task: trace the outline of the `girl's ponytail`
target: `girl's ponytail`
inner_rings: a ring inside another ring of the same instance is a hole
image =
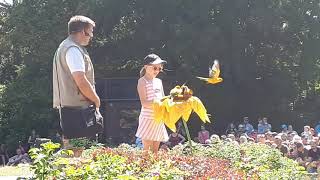
[[[145,75],[146,71],[145,67],[142,67],[140,71],[140,77],[143,77]]]

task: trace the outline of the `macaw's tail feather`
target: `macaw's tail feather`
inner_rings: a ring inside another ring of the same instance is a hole
[[[197,75],[197,78],[203,81],[206,81],[207,82],[209,78],[199,77]]]

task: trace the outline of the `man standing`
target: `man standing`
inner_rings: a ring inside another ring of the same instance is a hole
[[[94,68],[87,50],[83,47],[88,45],[93,35],[93,29],[95,26],[95,22],[89,18],[84,16],[73,16],[68,23],[68,32],[69,36],[60,44],[56,52],[53,62],[53,107],[61,110],[65,107],[74,108],[87,108],[88,106],[94,104],[98,111],[100,105],[100,100],[95,91]],[[84,137],[89,136],[82,131],[85,129],[81,122],[74,122],[77,120],[61,120],[64,118],[60,118],[60,123],[64,137],[64,142],[68,144],[68,139],[79,137]]]

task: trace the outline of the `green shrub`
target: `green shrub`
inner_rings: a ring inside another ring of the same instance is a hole
[[[299,166],[297,162],[283,156],[279,150],[268,146],[263,144],[249,143],[248,144],[244,144],[240,146],[241,156],[241,160],[235,164],[237,168],[244,170],[247,174],[249,176],[253,175],[257,175],[260,179],[301,179],[306,173],[305,169],[301,166]]]
[[[209,146],[204,146],[193,142],[193,156],[205,157],[209,157],[229,160],[231,167],[241,170],[245,173],[247,177],[257,177],[260,179],[301,179],[306,173],[305,169],[296,162],[288,158],[282,156],[281,152],[278,150],[262,144],[250,143],[239,145],[232,142],[224,142],[220,141],[216,143]],[[183,155],[183,149],[188,145],[184,144],[185,145],[179,145],[173,148],[173,150],[169,153],[172,155]]]
[[[85,150],[80,158],[73,158],[63,157],[62,154],[71,155],[70,151],[62,151],[54,152],[60,145],[49,142],[42,145],[40,149],[35,148],[30,151],[32,158],[34,161],[32,167],[35,173],[34,178],[43,180],[46,179],[70,179],[72,180],[81,179],[171,179],[218,178],[216,179],[242,178],[246,177],[256,179],[302,179],[306,172],[303,167],[299,166],[297,162],[282,156],[278,150],[265,145],[255,144],[249,144],[237,145],[233,143],[228,143],[218,142],[209,146],[205,146],[195,143],[191,154],[185,150],[188,145],[179,145],[167,152],[160,151],[156,156],[150,154],[146,154],[142,151],[125,144],[113,149],[100,146],[94,146],[89,149]]]
[[[34,174],[33,178],[36,179],[42,180],[46,180],[50,178],[51,177],[59,176],[61,172],[59,168],[63,159],[62,158],[63,155],[71,155],[73,151],[63,150],[59,151],[55,154],[56,150],[60,148],[60,144],[56,143],[48,142],[47,143],[41,144],[41,148],[33,148],[29,150],[30,157],[32,158],[33,162],[31,166],[32,171],[33,170]]]
[[[96,142],[93,141],[86,138],[76,138],[74,139],[70,139],[69,141],[70,145],[72,145],[74,147],[79,147],[88,148],[92,146],[96,145]]]

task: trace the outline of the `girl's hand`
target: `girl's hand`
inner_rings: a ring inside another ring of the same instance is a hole
[[[155,104],[160,104],[161,102],[162,101],[158,99],[154,99],[153,102]]]

